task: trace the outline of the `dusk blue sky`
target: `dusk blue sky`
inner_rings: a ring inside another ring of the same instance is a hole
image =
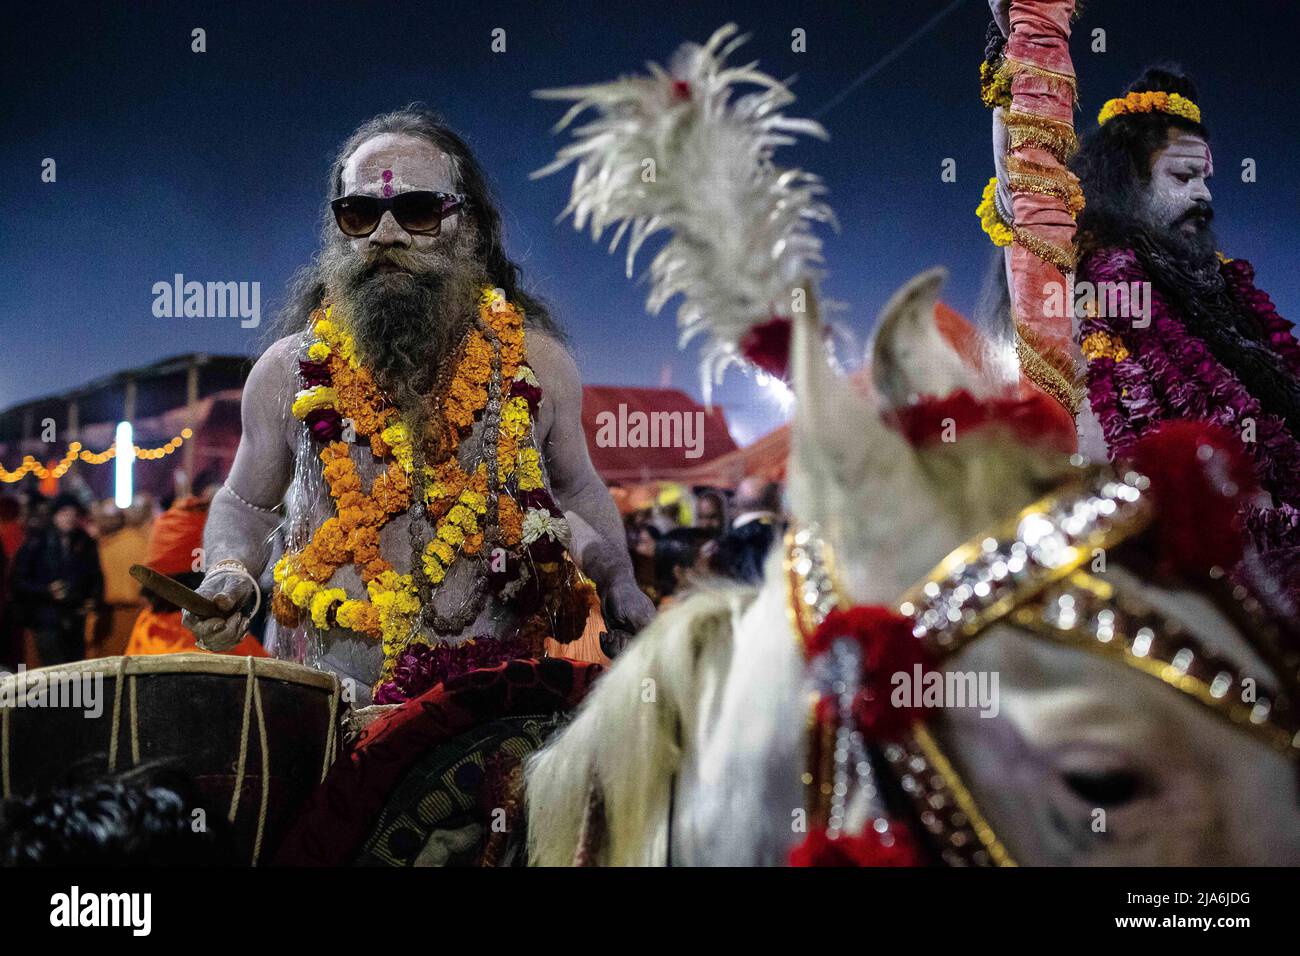
[[[196,281],[260,281],[265,317],[282,301],[287,279],[314,251],[327,167],[337,146],[364,118],[416,99],[432,105],[466,136],[486,166],[503,207],[511,252],[568,329],[584,381],[595,384],[673,384],[699,395],[693,354],[679,354],[671,315],[646,316],[643,289],[623,277],[622,262],[554,218],[567,200],[568,177],[528,180],[563,141],[549,132],[562,108],[530,97],[538,88],[608,79],[667,58],[681,41],[702,39],[733,19],[754,38],[741,52],[778,77],[797,76],[795,114],[811,115],[944,7],[950,0],[835,2],[651,3],[599,3],[43,3],[6,16],[0,71],[0,408],[173,354],[197,351],[254,355],[266,343],[263,329],[243,330],[237,319],[157,319],[151,287],[179,272]],[[827,237],[827,295],[848,305],[843,319],[863,338],[890,291],[922,268],[941,263],[952,271],[947,301],[969,315],[991,253],[973,212],[991,168],[988,113],[979,104],[976,72],[988,16],[986,0],[969,0],[821,118],[832,136],[782,157],[824,176],[843,231]],[[1154,59],[1177,58],[1199,83],[1219,173],[1212,183],[1223,250],[1250,259],[1284,315],[1300,317],[1300,272],[1297,261],[1300,80],[1294,63],[1300,6],[1290,0],[1223,2],[1089,0],[1073,44],[1082,97],[1080,129],[1092,127],[1099,106]],[[742,374],[733,372],[717,397],[744,442],[777,421],[775,406]],[[1257,160],[1258,183],[1240,182],[1242,158]],[[207,30],[207,53],[190,52],[192,28]],[[490,52],[491,30],[507,30],[507,53]],[[1094,28],[1106,30],[1107,53],[1088,51]],[[41,161],[57,160],[57,183],[41,183]],[[790,51],[794,28],[806,29],[808,53]],[[941,182],[941,162],[956,159],[957,183]]]

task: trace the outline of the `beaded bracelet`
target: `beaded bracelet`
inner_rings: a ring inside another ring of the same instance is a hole
[[[1001,189],[995,186],[993,193],[995,208],[999,218],[1004,225],[1011,230],[1014,226],[1014,215],[1004,206],[1003,195]]]
[[[248,501],[240,495],[226,482],[222,487],[239,502],[250,509],[265,513],[274,513],[280,506],[278,505],[271,507],[260,506]]]
[[[208,571],[208,575],[223,573],[232,573],[246,578],[252,585],[255,595],[255,603],[252,611],[248,616],[249,620],[256,616],[261,606],[262,596],[258,582],[244,564],[235,559],[223,559],[211,567]]]

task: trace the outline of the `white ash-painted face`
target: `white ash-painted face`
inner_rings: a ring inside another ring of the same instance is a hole
[[[1194,214],[1186,219],[1190,211],[1211,206],[1212,198],[1207,182],[1213,174],[1213,160],[1208,143],[1201,137],[1188,133],[1171,134],[1169,144],[1153,156],[1148,204],[1153,220],[1171,229],[1178,229],[1190,237],[1209,228],[1209,219]]]
[[[385,133],[366,141],[349,157],[342,171],[343,195],[363,195],[384,198],[410,191],[432,191],[453,193],[457,191],[451,160],[446,154],[423,139],[403,134]],[[443,220],[441,236],[407,233],[388,210],[371,236],[349,239],[353,251],[363,251],[370,246],[393,246],[423,250],[437,244],[442,237],[453,233],[459,224],[461,214],[457,213]]]

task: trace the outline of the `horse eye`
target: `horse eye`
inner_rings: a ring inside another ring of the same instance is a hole
[[[1064,779],[1067,785],[1078,797],[1094,806],[1117,806],[1130,802],[1142,791],[1142,780],[1136,772],[1121,769],[1109,771],[1072,771],[1064,774]]]

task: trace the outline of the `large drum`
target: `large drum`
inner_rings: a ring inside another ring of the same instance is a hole
[[[142,765],[166,765],[192,777],[210,809],[228,816],[242,858],[253,864],[269,857],[309,793],[318,785],[337,753],[340,688],[334,675],[275,659],[185,653],[154,656],[101,658],[20,673],[0,679],[0,787],[7,798]]]

